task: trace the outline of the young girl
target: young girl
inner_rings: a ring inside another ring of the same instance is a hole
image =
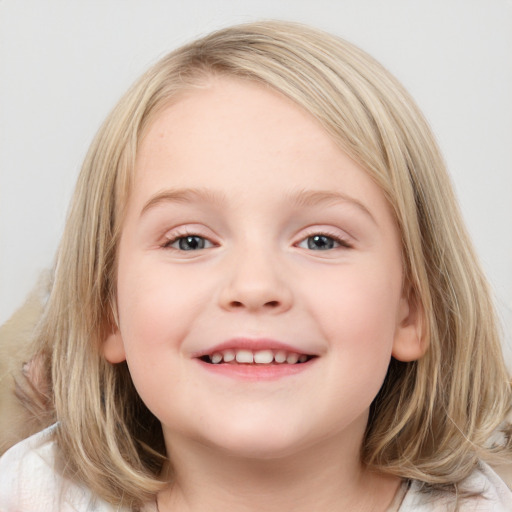
[[[441,157],[427,124],[406,92],[378,63],[350,44],[310,28],[287,23],[265,22],[224,29],[175,51],[149,70],[121,100],[94,140],[80,176],[57,260],[52,290],[40,329],[37,361],[44,361],[57,423],[9,450],[0,461],[0,509],[21,511],[92,510],[227,511],[353,511],[512,510],[512,493],[487,464],[508,448],[489,441],[509,409],[512,390],[502,358],[491,297],[463,225]]]

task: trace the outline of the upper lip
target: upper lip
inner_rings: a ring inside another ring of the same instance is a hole
[[[222,352],[228,350],[246,350],[257,351],[264,350],[283,351],[300,354],[305,354],[309,356],[318,355],[303,347],[302,348],[268,338],[249,338],[239,337],[237,338],[233,338],[192,354],[192,357],[197,358],[203,357],[218,352]]]

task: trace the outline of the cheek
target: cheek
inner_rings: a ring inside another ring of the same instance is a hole
[[[310,412],[320,417],[328,418],[331,432],[337,432],[355,418],[366,418],[367,411],[382,385],[390,362],[396,326],[396,306],[399,301],[400,291],[400,278],[389,276],[387,270],[374,270],[370,266],[363,268],[348,268],[329,279],[315,280],[317,285],[311,280],[303,290],[304,295],[308,289],[308,312],[328,344],[323,376],[327,384],[323,389],[322,397],[316,395]],[[318,287],[318,282],[326,283],[323,287]]]
[[[356,381],[367,379],[374,384],[374,390],[378,390],[387,370],[391,356],[397,327],[397,311],[401,294],[401,270],[386,269],[380,270],[377,265],[358,268],[351,268],[330,280],[325,280],[327,284],[321,292],[316,288],[311,301],[310,305],[317,324],[323,330],[322,334],[329,342],[329,350],[337,356],[333,359],[336,365],[333,371],[344,372]]]
[[[130,373],[137,391],[148,408],[160,419],[169,408],[166,390],[177,388],[183,378],[181,349],[182,343],[189,330],[195,314],[191,290],[182,277],[169,275],[165,268],[149,264],[137,264],[133,260],[120,263],[118,285],[118,304],[120,329]]]
[[[148,264],[120,266],[118,286],[118,303],[120,326],[127,353],[139,353],[143,356],[154,350],[164,347],[178,347],[185,336],[202,303],[198,290],[193,286],[194,280],[178,272],[171,273],[168,268],[149,263]]]

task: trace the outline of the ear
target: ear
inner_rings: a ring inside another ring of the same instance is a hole
[[[404,290],[404,294],[400,300],[400,304],[398,309],[397,324],[392,353],[393,357],[398,360],[404,362],[408,362],[420,359],[426,352],[428,348],[428,342],[424,333],[424,325],[425,321],[423,308],[415,292]]]
[[[124,347],[124,343],[120,332],[117,327],[113,332],[109,334],[103,342],[102,347],[102,354],[109,363],[114,364],[120,363],[126,360],[126,356]]]

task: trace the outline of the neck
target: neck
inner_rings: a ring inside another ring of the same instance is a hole
[[[169,447],[173,462],[173,469],[169,479],[173,484],[158,496],[159,512],[197,512],[202,511],[217,512],[235,510],[239,512],[252,512],[264,510],[268,512],[287,511],[301,512],[324,511],[385,511],[399,487],[399,479],[367,470],[360,462],[358,443],[352,443],[344,449],[334,451],[332,441],[319,443],[292,454],[270,459],[262,459],[234,456],[194,442],[180,440]]]

